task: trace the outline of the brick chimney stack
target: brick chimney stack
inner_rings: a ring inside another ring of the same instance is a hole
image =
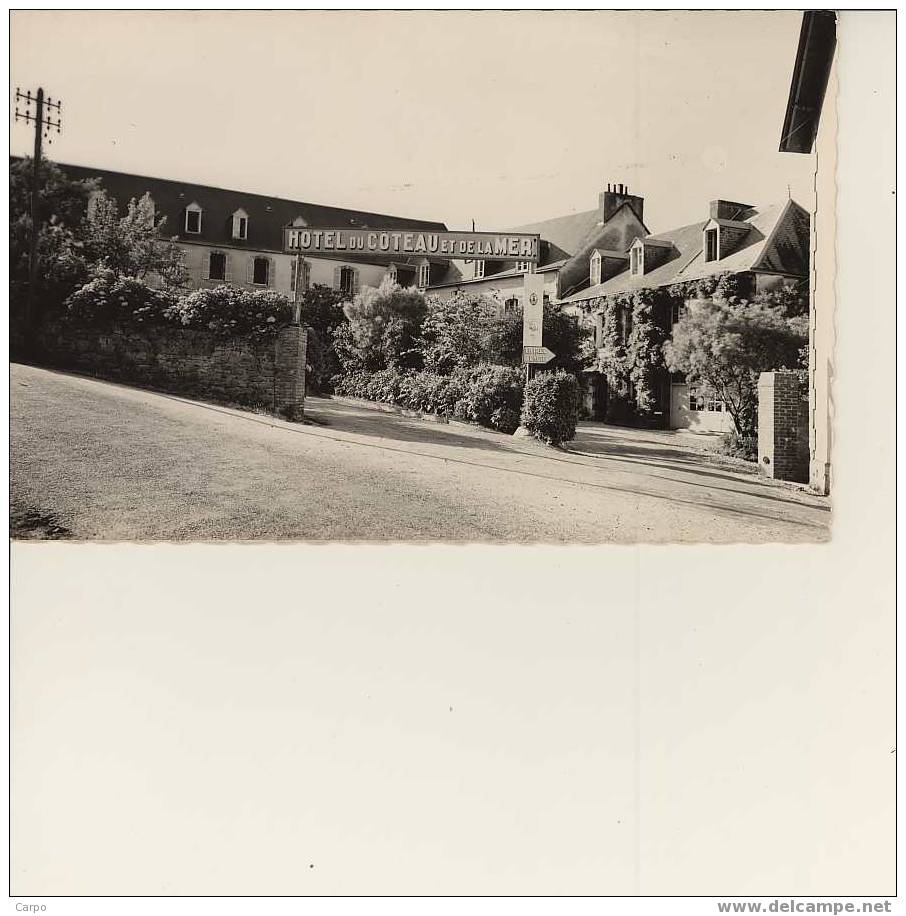
[[[602,224],[606,223],[624,203],[628,203],[640,221],[643,221],[644,198],[630,194],[627,186],[621,183],[615,184],[608,183],[606,190],[599,195],[599,204],[600,220]]]

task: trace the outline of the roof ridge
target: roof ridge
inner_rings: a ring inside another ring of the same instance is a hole
[[[369,216],[399,219],[411,219],[416,222],[446,225],[443,221],[403,216],[351,207],[345,207],[265,194],[259,192],[199,183],[187,180],[168,178],[151,175],[128,172],[91,165],[84,165],[53,160],[61,168],[74,168],[90,171],[96,169],[101,173],[113,174],[128,178],[143,179],[196,188],[210,191],[223,192],[289,204],[302,205],[324,209],[357,213]],[[25,158],[20,156],[11,159],[20,159]]]

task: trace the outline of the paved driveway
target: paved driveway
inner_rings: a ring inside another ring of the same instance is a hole
[[[747,468],[700,454],[681,439],[586,424],[564,451],[459,424],[442,425],[316,397],[307,400],[307,423],[299,424],[38,368],[14,365],[11,374],[12,519],[18,532],[103,540],[148,539],[187,540],[265,539],[570,542],[782,542],[826,540],[831,516],[827,500],[761,479]]]

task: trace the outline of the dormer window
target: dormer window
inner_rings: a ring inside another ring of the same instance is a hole
[[[595,252],[590,259],[590,284],[594,286],[601,283],[601,276],[602,262],[600,252]]]
[[[533,262],[527,261],[520,261],[515,264],[515,270],[520,273],[533,273]]]
[[[195,202],[187,206],[185,212],[185,232],[188,234],[200,234],[202,226],[202,208]]]
[[[398,269],[396,264],[391,263],[387,269],[387,277],[389,281],[395,284],[398,282]]]
[[[233,214],[232,221],[232,238],[239,240],[246,240],[248,236],[248,215],[244,210],[240,209]]]
[[[630,250],[630,271],[633,276],[643,275],[644,271],[644,249],[641,245],[637,245]]]
[[[717,228],[705,229],[704,237],[704,260],[708,262],[719,260],[719,241]]]
[[[473,279],[481,279],[485,277],[485,260],[475,260],[473,263]]]
[[[417,275],[417,286],[419,289],[423,289],[427,288],[430,282],[430,263],[426,262],[418,266]]]

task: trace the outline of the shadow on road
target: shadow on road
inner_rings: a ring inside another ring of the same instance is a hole
[[[383,438],[397,441],[485,450],[494,452],[506,449],[504,441],[496,442],[485,434],[470,435],[446,424],[410,418],[394,413],[355,407],[322,399],[308,398],[306,402],[306,415],[317,423],[331,429],[356,435]]]

